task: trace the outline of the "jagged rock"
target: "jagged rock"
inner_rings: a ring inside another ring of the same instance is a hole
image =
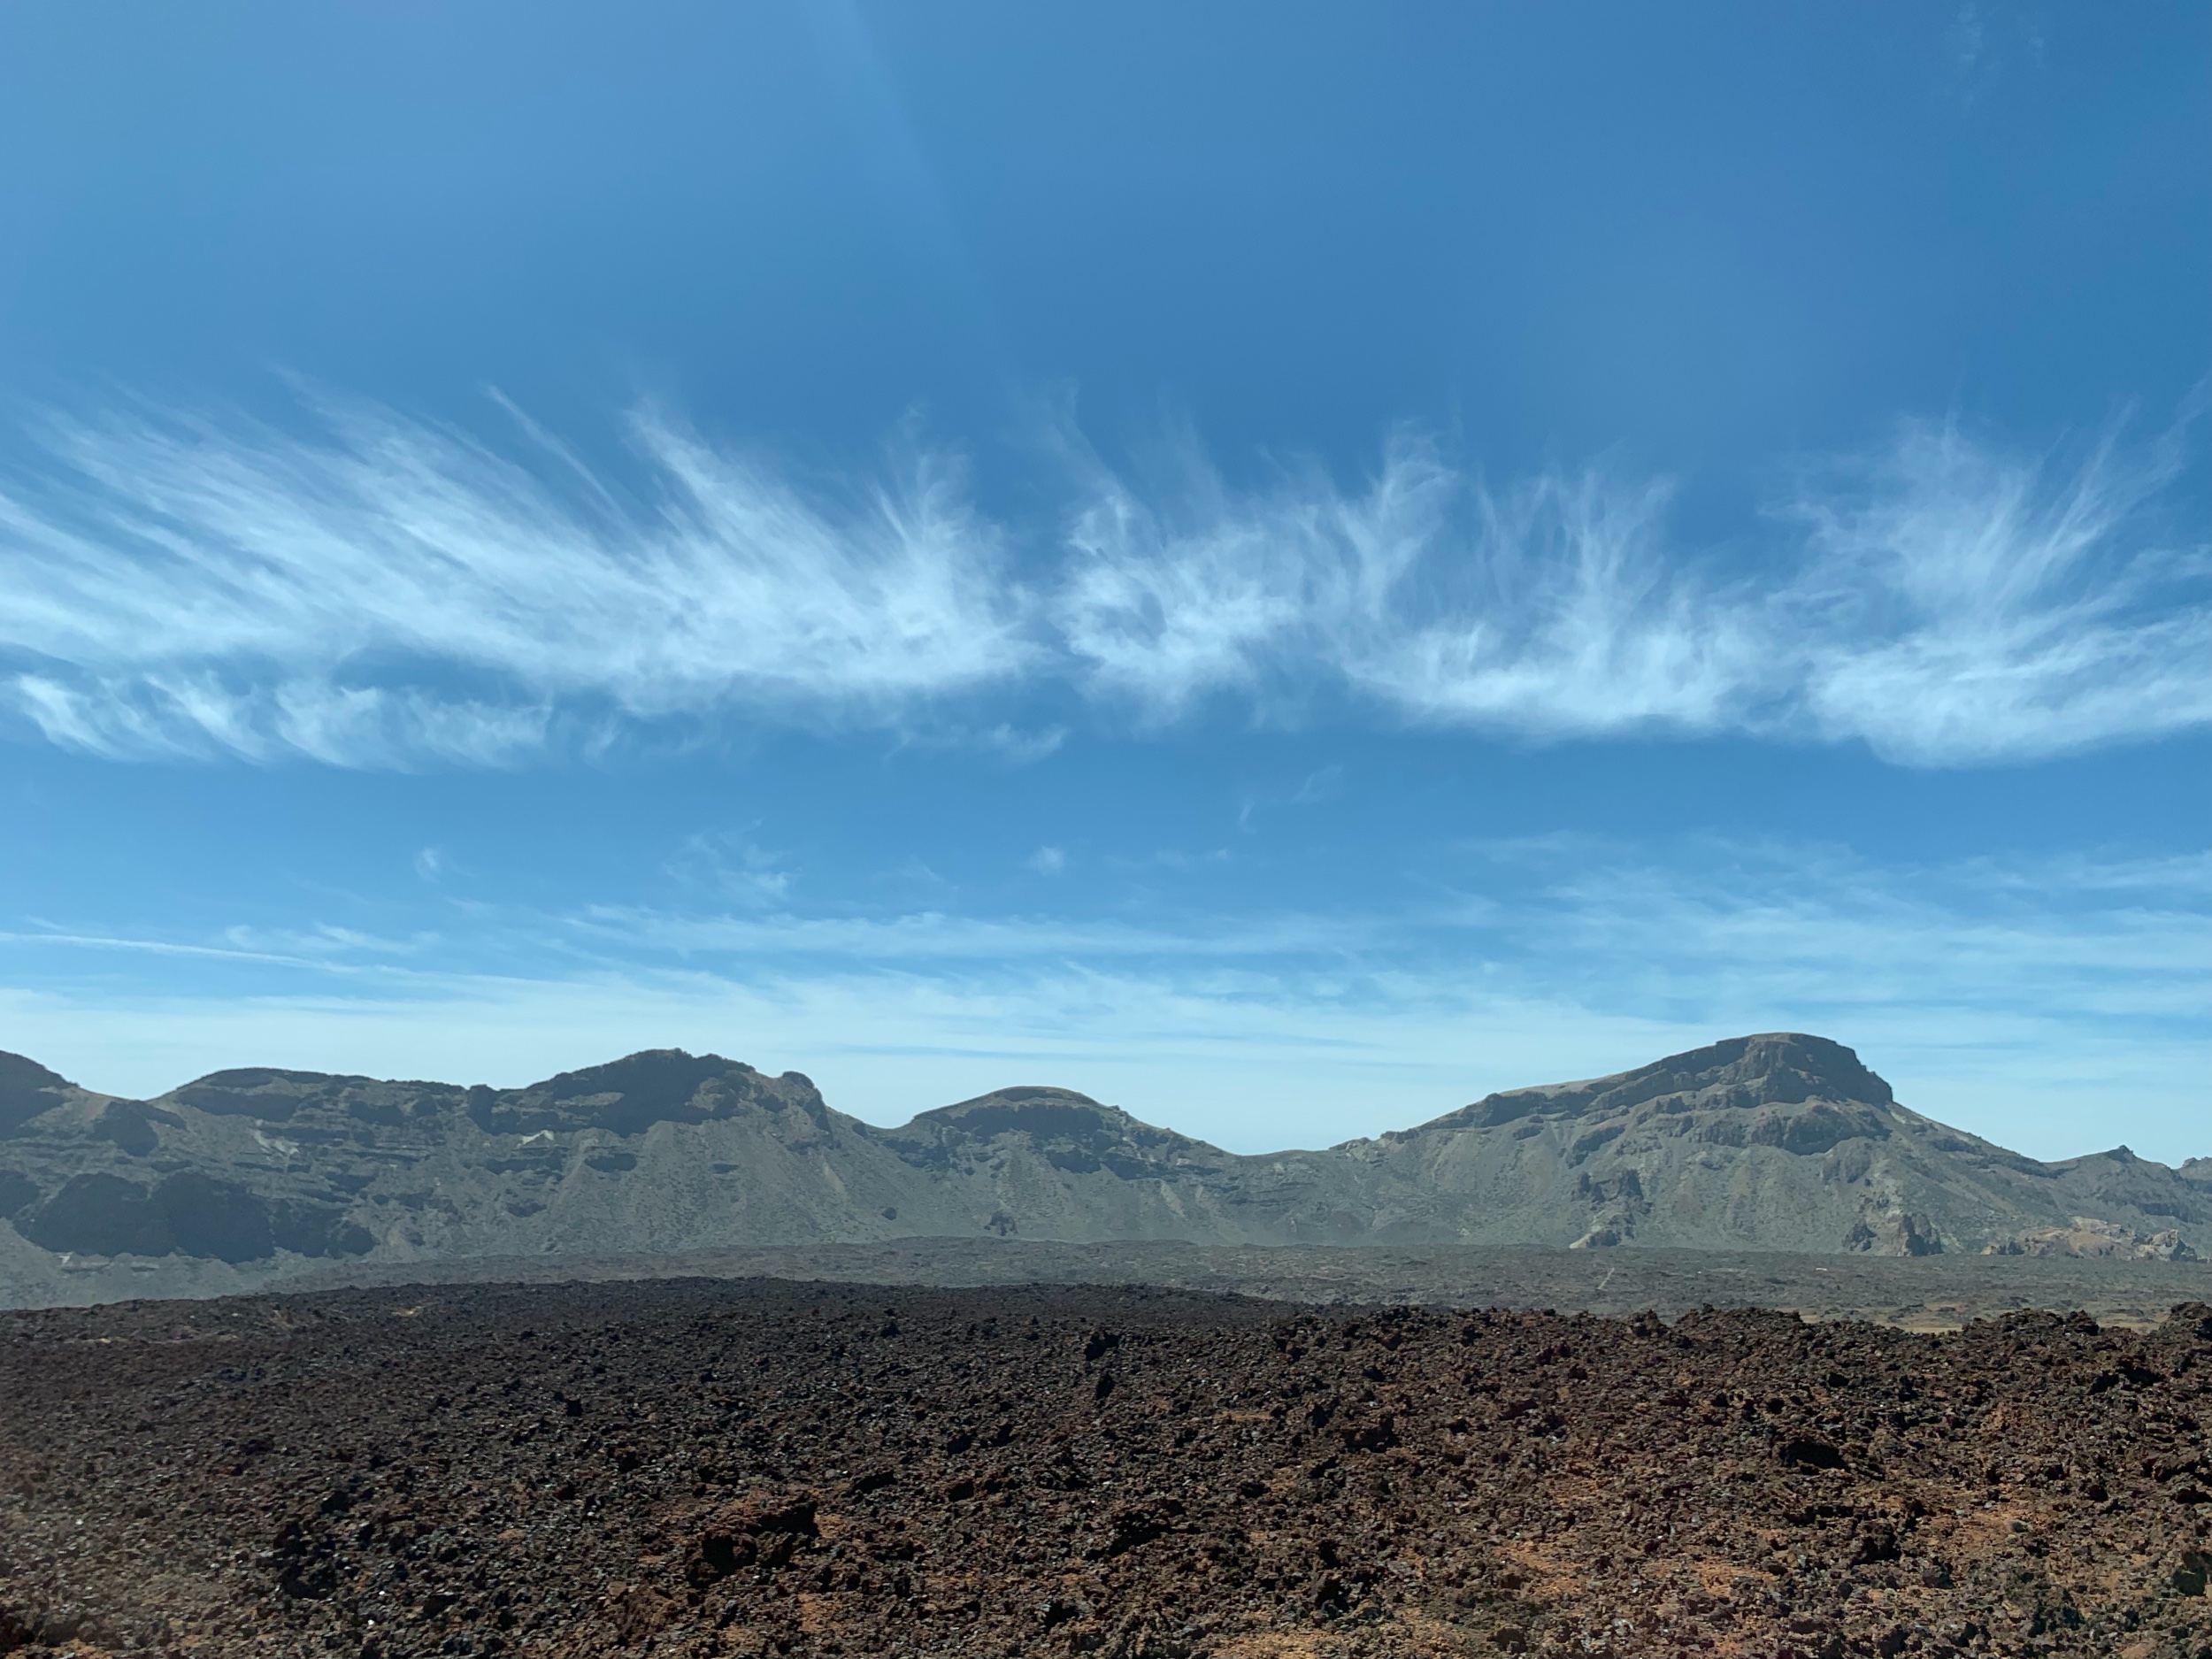
[[[1873,1254],[1918,1256],[1942,1254],[1944,1247],[1939,1233],[1927,1217],[1893,1210],[1886,1213],[1863,1215],[1845,1235],[1844,1248],[1850,1251]]]
[[[777,1568],[787,1565],[795,1553],[818,1537],[818,1501],[811,1492],[755,1496],[724,1507],[706,1521],[700,1530],[686,1570],[689,1583],[702,1587],[747,1567]]]
[[[2168,1228],[2147,1233],[2092,1217],[2074,1216],[2065,1226],[2024,1230],[1985,1246],[1984,1254],[2038,1256],[2060,1256],[2080,1257],[2183,1261],[2194,1261],[2200,1258],[2177,1229]]]
[[[2148,1330],[2103,1328],[2085,1316],[2015,1312],[1939,1335],[1747,1310],[1617,1320],[1513,1310],[1308,1309],[1136,1286],[944,1290],[674,1279],[619,1285],[424,1286],[0,1314],[0,1652],[309,1659],[309,1655],[2197,1655],[2207,1637],[2206,1415],[2212,1410],[2212,1307],[2189,1302]],[[1082,1385],[1092,1349],[1118,1379],[1107,1394]]]
[[[0,1138],[12,1134],[25,1123],[67,1102],[78,1091],[67,1079],[24,1056],[0,1050]]]

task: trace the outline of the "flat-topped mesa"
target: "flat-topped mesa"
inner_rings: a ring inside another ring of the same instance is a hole
[[[1729,1040],[1628,1074],[1635,1079],[1671,1067],[1680,1080],[1673,1092],[1728,1091],[1730,1106],[1801,1103],[1811,1100],[1886,1106],[1895,1099],[1890,1085],[1862,1063],[1854,1050],[1829,1039],[1783,1032]]]
[[[1891,1086],[1861,1063],[1853,1050],[1830,1040],[1803,1033],[1780,1033],[1734,1038],[1669,1057],[1631,1071],[1581,1082],[1500,1092],[1413,1131],[1489,1127],[1532,1118],[1604,1118],[1650,1104],[1665,1112],[1800,1106],[1817,1102],[1885,1108],[1894,1103]]]
[[[507,1133],[599,1128],[626,1136],[641,1133],[657,1123],[699,1124],[733,1116],[749,1108],[776,1114],[792,1107],[818,1119],[826,1110],[810,1079],[794,1071],[772,1079],[749,1064],[712,1054],[696,1056],[674,1048],[641,1051],[613,1062],[560,1074],[522,1089],[495,1091],[480,1086],[468,1091],[468,1115],[488,1133]]]
[[[377,1081],[365,1076],[332,1074],[273,1068],[237,1068],[213,1072],[181,1086],[159,1098],[165,1103],[192,1107],[214,1116],[244,1118],[265,1123],[286,1123],[305,1110],[342,1100],[348,1093],[374,1087]]]
[[[390,1126],[464,1111],[480,1131],[493,1135],[598,1128],[626,1135],[641,1133],[657,1122],[702,1123],[755,1105],[777,1112],[792,1104],[810,1112],[823,1110],[810,1080],[795,1072],[771,1080],[750,1066],[714,1055],[693,1056],[680,1049],[647,1050],[514,1089],[376,1079],[363,1076],[257,1068],[233,1069],[209,1074],[160,1097],[162,1103],[280,1125],[325,1116]]]

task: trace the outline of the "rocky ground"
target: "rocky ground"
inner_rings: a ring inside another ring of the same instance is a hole
[[[1902,1256],[1635,1248],[1593,1250],[1467,1247],[1222,1247],[1161,1240],[1079,1244],[1015,1239],[921,1239],[873,1243],[739,1248],[658,1256],[516,1257],[320,1269],[285,1288],[321,1291],[411,1283],[511,1283],[687,1277],[823,1280],[916,1287],[1133,1284],[1318,1304],[1542,1308],[1624,1317],[1648,1308],[1670,1319],[1704,1306],[1799,1310],[1808,1318],[1862,1320],[1933,1331],[2032,1308],[2087,1310],[2104,1325],[2152,1326],[2177,1302],[2212,1301],[2212,1263],[2016,1255]]]
[[[2191,1303],[2148,1332],[2032,1313],[1937,1334],[1743,1310],[1612,1320],[1523,1311],[1308,1309],[1164,1290],[1041,1287],[960,1291],[681,1279],[649,1283],[362,1290],[0,1315],[0,1652],[156,1650],[180,1655],[805,1654],[1202,1655],[2098,1654],[2139,1659],[2212,1654],[2212,1525],[2205,1421],[2212,1408],[2212,1307]]]

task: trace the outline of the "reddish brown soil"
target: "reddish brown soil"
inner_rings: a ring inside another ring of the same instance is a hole
[[[1528,1313],[1328,1312],[1148,1290],[902,1291],[748,1281],[356,1292],[0,1315],[0,1651],[152,1649],[188,1655],[799,1654],[1219,1655],[1221,1659],[1494,1653],[1818,1655],[2062,1653],[2146,1658],[2212,1654],[2206,1415],[2212,1410],[2212,1309],[2192,1304],[2147,1334],[2035,1314],[1936,1335],[1741,1312],[1617,1321]]]

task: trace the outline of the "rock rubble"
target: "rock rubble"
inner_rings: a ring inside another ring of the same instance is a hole
[[[233,1655],[1102,1655],[1110,1659],[1489,1654],[1841,1655],[2090,1654],[2163,1659],[2212,1654],[2211,1307],[2186,1304],[2151,1332],[2104,1331],[2086,1317],[2025,1313],[1937,1335],[1747,1311],[1612,1320],[1523,1311],[1325,1310],[1134,1287],[941,1290],[682,1280],[618,1285],[413,1288],[8,1314],[0,1333],[0,1653]]]

